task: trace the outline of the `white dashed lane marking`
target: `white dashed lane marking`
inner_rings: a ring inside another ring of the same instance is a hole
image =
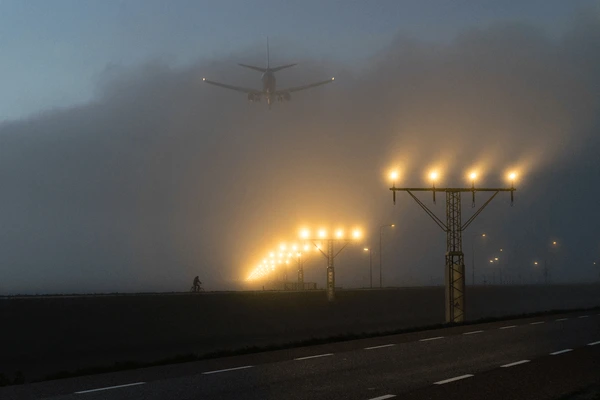
[[[252,366],[248,365],[250,366],[246,366],[236,367],[227,369],[217,370],[204,372],[201,374],[205,374],[206,375],[219,373],[232,371],[251,368],[254,366]]]
[[[565,353],[572,351],[572,349],[565,349],[563,350],[558,351],[551,353],[549,354],[551,355],[557,355]]]
[[[322,354],[310,356],[297,358],[293,359],[298,361],[300,360],[304,360],[316,358],[331,356],[333,356],[333,353],[325,353],[327,354]]]
[[[433,384],[440,385],[445,384],[456,381],[468,378],[473,376],[475,376],[471,374],[467,374],[465,375],[459,376],[452,378],[436,382]]]
[[[505,326],[498,328],[502,330],[503,329],[509,329],[516,328],[516,325],[513,325],[509,326]]]
[[[554,321],[560,322],[561,321],[565,321],[569,319],[567,318],[559,318],[561,319],[557,319]]]
[[[534,325],[543,324],[546,322],[544,321],[537,321],[539,322],[534,322],[530,323],[530,325]]]
[[[434,337],[430,338],[420,339],[419,341],[423,342],[428,341],[438,340],[444,338],[443,336],[438,336],[440,337]]]
[[[523,364],[530,362],[530,360],[523,360],[519,361],[507,364],[501,366],[501,368],[506,368],[515,366]]]
[[[580,319],[587,318],[590,316],[586,315],[584,315],[577,317]]]
[[[397,396],[392,394],[388,394],[386,395],[385,395],[369,399],[370,400],[382,400],[389,399]]]
[[[590,346],[594,346],[600,344],[600,341],[596,341],[596,342],[589,343],[586,345]]]
[[[463,335],[467,335],[476,334],[484,332],[483,330],[479,330],[475,331],[467,332],[463,333]]]
[[[365,350],[369,350],[383,348],[395,346],[395,344],[385,344],[387,345],[382,345],[370,347],[364,348]]]
[[[93,392],[108,390],[133,386],[142,385],[146,383],[144,382],[139,382],[135,383],[128,384],[113,386],[100,388],[87,390],[75,392],[75,394],[83,394]]]

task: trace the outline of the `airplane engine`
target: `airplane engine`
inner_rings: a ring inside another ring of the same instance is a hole
[[[249,102],[260,102],[261,98],[261,96],[257,94],[252,93],[248,93],[247,97]]]
[[[291,96],[290,93],[285,92],[283,93],[282,93],[277,96],[277,100],[280,102],[289,101],[291,100]]]

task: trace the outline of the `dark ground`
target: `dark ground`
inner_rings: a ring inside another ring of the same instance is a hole
[[[268,346],[321,337],[382,331],[437,324],[444,322],[444,289],[435,287],[376,290],[347,290],[338,292],[336,302],[330,304],[325,301],[325,293],[321,291],[298,293],[262,292],[208,293],[203,294],[58,297],[1,299],[0,304],[2,323],[0,338],[3,349],[0,360],[0,372],[11,376],[20,369],[28,382],[62,370],[71,370],[129,360],[146,362],[188,353],[203,354],[252,346]],[[559,286],[489,286],[468,288],[468,320],[557,309],[570,309],[600,306],[600,285],[563,285]]]

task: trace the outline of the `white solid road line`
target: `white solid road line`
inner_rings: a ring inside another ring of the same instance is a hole
[[[596,341],[596,342],[589,343],[586,345],[590,346],[594,346],[600,344],[600,341]]]
[[[219,373],[225,372],[238,370],[251,368],[254,366],[249,365],[247,366],[237,367],[233,368],[218,370],[204,372],[201,374],[207,374],[205,375]]]
[[[370,400],[382,400],[389,399],[397,396],[392,394],[388,394],[386,395],[385,395],[369,399]]]
[[[534,322],[530,323],[530,325],[534,325],[543,324],[546,322],[544,321],[537,321],[539,322]]]
[[[422,342],[429,341],[430,341],[442,339],[445,337],[441,336],[438,336],[440,337],[434,337],[422,339],[418,340]]]
[[[383,348],[395,346],[395,344],[388,344],[384,345],[376,346],[364,348],[365,350],[369,350]]]
[[[509,329],[516,328],[516,325],[512,325],[510,326],[505,326],[498,328],[501,329]]]
[[[554,320],[558,322],[560,321],[564,321],[569,319],[567,318],[562,318]]]
[[[565,353],[572,351],[572,349],[565,349],[563,350],[558,351],[551,353],[549,354],[551,355],[557,355]]]
[[[329,356],[333,356],[333,353],[325,353],[327,354],[322,354],[318,355],[303,357],[293,359],[295,360],[304,360],[308,359],[324,357]]]
[[[138,383],[134,383],[121,385],[106,387],[94,389],[81,391],[75,392],[75,394],[83,394],[93,392],[108,390],[126,387],[141,385],[145,384],[145,382],[136,382]]]
[[[588,315],[584,315],[577,317],[580,319],[587,318],[590,316]]]
[[[463,333],[463,335],[467,335],[476,334],[484,332],[483,330],[479,330],[475,331],[472,331]]]
[[[469,374],[465,374],[467,375],[464,375],[448,379],[441,381],[436,382],[433,384],[440,385],[456,381],[460,380],[474,376],[475,375]]]
[[[530,360],[523,360],[519,361],[507,364],[501,366],[501,368],[506,368],[515,366],[523,364],[530,362]]]

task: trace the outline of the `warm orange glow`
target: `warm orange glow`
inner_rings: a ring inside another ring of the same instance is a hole
[[[343,230],[340,229],[336,231],[336,237],[340,239],[343,238],[344,234]]]
[[[396,171],[392,171],[390,174],[390,179],[393,181],[397,180],[398,176],[398,172]]]
[[[352,237],[355,239],[360,239],[362,235],[361,231],[359,229],[355,229],[352,234]]]
[[[310,236],[310,231],[307,229],[302,229],[300,232],[300,237],[304,239],[308,239]]]
[[[471,172],[469,176],[470,178],[470,179],[474,181],[477,177],[477,173],[476,172],[472,172],[472,174]]]
[[[320,229],[318,233],[319,238],[325,238],[327,235],[327,231],[324,229]]]
[[[433,181],[437,180],[438,176],[439,176],[437,171],[432,171],[434,172],[431,172],[429,176],[432,181]]]

